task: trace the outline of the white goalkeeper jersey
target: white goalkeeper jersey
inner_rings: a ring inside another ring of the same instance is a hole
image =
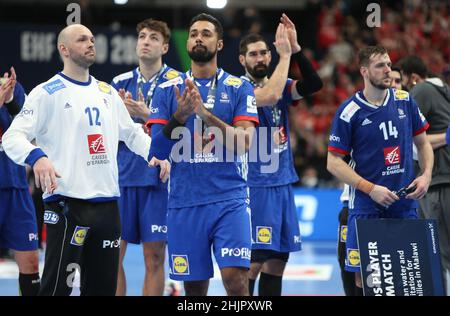
[[[134,152],[147,160],[149,152],[151,140],[139,124],[134,123],[116,90],[106,83],[97,80],[91,76],[88,82],[79,82],[59,73],[46,82],[39,85],[32,90],[21,111],[15,118],[3,138],[3,146],[6,153],[12,160],[21,165],[33,165],[36,160],[44,155],[48,156],[55,169],[61,176],[57,181],[58,187],[52,195],[45,193],[43,198],[48,201],[55,200],[62,196],[95,201],[107,200],[119,197],[117,154],[119,140],[123,142]],[[37,147],[31,142],[35,138]]]

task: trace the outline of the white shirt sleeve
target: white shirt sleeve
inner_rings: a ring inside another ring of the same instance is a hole
[[[151,140],[150,136],[145,133],[141,125],[142,124],[135,123],[131,118],[122,100],[115,90],[112,89],[114,94],[115,102],[115,106],[118,112],[119,132],[119,140],[124,141],[127,146],[130,150],[144,158],[147,162],[150,149]]]
[[[39,86],[32,90],[30,94],[26,99],[25,103],[20,113],[16,116],[8,129],[2,139],[2,145],[7,156],[16,163],[20,165],[26,165],[26,161],[32,151],[39,148],[31,143],[42,126],[45,126],[46,114],[46,107],[43,101],[45,98],[42,88]],[[41,157],[43,152],[39,150]],[[34,154],[37,154],[35,150]]]

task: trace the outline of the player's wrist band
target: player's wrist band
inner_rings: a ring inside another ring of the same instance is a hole
[[[165,125],[162,131],[165,137],[169,139],[172,139],[172,133],[174,129],[180,126],[184,126],[185,125],[181,123],[173,116],[172,116],[168,123]]]
[[[375,185],[375,184],[362,178],[358,181],[356,188],[357,189],[367,194],[370,194],[373,189]]]

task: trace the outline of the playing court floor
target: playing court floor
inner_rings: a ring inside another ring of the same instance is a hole
[[[332,296],[344,295],[340,279],[340,273],[336,255],[336,243],[331,241],[323,242],[310,242],[304,241],[302,251],[291,254],[290,260],[286,269],[283,285],[283,295],[297,295]],[[141,246],[129,244],[125,260],[125,267],[127,278],[128,295],[141,295],[141,291],[144,272],[144,265]],[[10,261],[4,261],[0,263],[0,296],[11,295],[18,295],[18,283],[17,278],[18,272],[15,263]],[[220,278],[220,273],[216,266],[214,278],[211,280],[208,295],[219,296],[226,294]],[[76,287],[72,294],[76,295],[80,293]],[[43,252],[41,255],[41,269],[42,271],[43,256]],[[259,286],[256,282],[255,289]]]

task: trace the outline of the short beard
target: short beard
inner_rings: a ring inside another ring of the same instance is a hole
[[[208,51],[206,47],[202,46],[202,47],[206,48],[202,51],[197,51],[196,52],[195,47],[190,51],[188,51],[188,54],[192,60],[193,61],[199,63],[206,63],[212,60],[215,56],[217,52],[217,48],[216,50],[212,52]]]
[[[85,56],[72,56],[72,59],[75,64],[82,68],[87,69],[95,62],[95,55],[94,53],[94,57],[90,58],[89,58]]]
[[[262,79],[266,77],[268,73],[268,67],[265,65],[263,65],[259,64],[252,68],[250,67],[246,64],[246,68],[248,72],[253,78],[258,79]],[[259,66],[265,66],[263,67],[259,67],[259,69],[255,69]]]
[[[373,86],[378,89],[382,90],[386,90],[386,89],[390,88],[390,84],[384,84],[381,79],[379,83],[374,82],[369,76],[369,80],[372,85]]]

